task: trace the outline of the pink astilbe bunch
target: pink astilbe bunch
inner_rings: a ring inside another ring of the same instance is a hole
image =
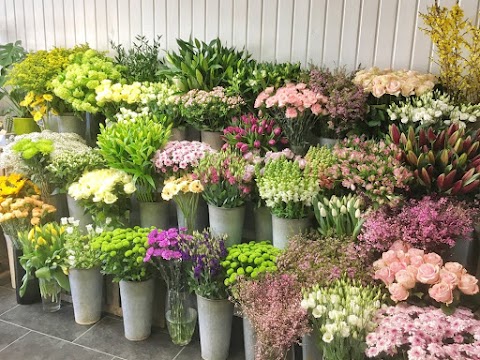
[[[367,215],[362,232],[358,237],[360,248],[367,253],[387,251],[396,240],[401,240],[423,250],[430,251],[434,250],[441,253],[455,245],[457,239],[461,238],[471,240],[474,228],[473,221],[478,215],[479,211],[465,202],[445,197],[426,196],[419,200],[411,199],[406,202],[403,207],[392,207],[385,206]]]
[[[227,127],[223,130],[224,148],[231,146],[240,150],[244,155],[250,152],[259,155],[263,155],[269,151],[278,151],[278,145],[285,145],[289,141],[283,136],[282,129],[277,125],[273,119],[259,119],[252,114],[247,114],[240,117],[232,119],[232,125]]]
[[[288,349],[301,337],[309,332],[307,313],[300,305],[302,299],[301,286],[292,275],[283,275],[267,273],[263,278],[256,280],[243,278],[238,281],[233,290],[236,300],[240,305],[244,315],[248,317],[256,333],[256,340],[255,359],[260,360],[283,360]]]
[[[167,178],[172,177],[170,176],[179,177],[191,173],[198,165],[207,152],[212,152],[213,150],[209,145],[202,142],[194,141],[169,141],[163,149],[158,150],[152,160],[154,164],[156,171],[160,173]]]
[[[381,258],[373,263],[375,271],[374,278],[380,280],[387,286],[393,301],[397,302],[407,300],[412,294],[417,295],[422,292],[425,296],[427,292],[429,296],[437,302],[454,308],[459,302],[460,294],[474,295],[479,292],[478,280],[474,276],[470,275],[462,265],[456,262],[448,262],[444,264],[442,258],[435,252],[427,253],[423,250],[414,248],[407,244],[397,240],[388,251],[383,253]]]
[[[439,309],[432,307],[425,307],[409,306],[405,303],[379,310],[377,314],[377,320],[378,326],[375,331],[367,334],[366,341],[368,347],[365,353],[370,358],[388,359],[399,358],[413,360],[447,360],[451,359],[464,360],[480,360],[480,321],[475,319],[473,314],[469,309],[458,308],[454,314],[447,316]]]
[[[398,201],[398,192],[409,190],[408,183],[413,179],[413,175],[398,159],[401,155],[400,149],[393,144],[387,144],[383,141],[378,142],[371,140],[365,140],[359,137],[346,139],[340,144],[334,145],[333,154],[338,160],[327,172],[330,179],[343,187],[359,193],[367,198],[375,206],[377,206]]]

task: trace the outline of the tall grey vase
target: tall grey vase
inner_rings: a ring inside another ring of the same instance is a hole
[[[280,249],[285,249],[288,243],[288,239],[294,235],[306,232],[309,229],[310,221],[308,218],[296,219],[291,219],[279,218],[273,215],[272,216],[273,242],[274,246]]]
[[[71,289],[75,320],[79,325],[90,325],[95,323],[101,319],[102,308],[103,276],[100,271],[100,266],[88,269],[69,269],[69,280]]]
[[[162,229],[168,228],[169,222],[169,218],[168,203],[162,200],[156,202],[143,202],[139,201],[140,221],[140,226],[146,228],[153,226]]]
[[[93,223],[91,215],[87,213],[85,213],[85,209],[80,204],[80,203],[69,195],[67,195],[67,203],[69,215],[80,222],[79,227],[80,231],[85,234],[87,232],[85,226]]]
[[[227,247],[236,244],[240,244],[242,239],[244,219],[245,215],[245,206],[233,208],[223,208],[208,204],[208,208],[210,227],[213,236],[219,236],[225,234],[227,235],[226,244]]]

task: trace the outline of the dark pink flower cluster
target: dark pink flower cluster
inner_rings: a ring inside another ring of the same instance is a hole
[[[403,359],[416,360],[446,360],[450,359],[475,360],[480,360],[480,321],[475,319],[471,310],[464,308],[458,308],[453,315],[446,315],[439,309],[432,307],[425,307],[409,306],[404,303],[398,305],[379,310],[376,321],[378,325],[375,331],[367,335],[366,340],[367,345],[366,354],[368,358],[382,358],[398,356]]]

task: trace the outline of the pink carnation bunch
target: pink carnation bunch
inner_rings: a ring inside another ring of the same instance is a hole
[[[404,359],[415,360],[440,360],[457,359],[465,360],[469,359],[476,360],[480,359],[480,321],[475,319],[473,313],[467,308],[458,308],[454,314],[448,316],[439,309],[432,307],[425,307],[409,306],[405,303],[379,310],[376,315],[378,326],[374,332],[369,333],[366,338],[367,348],[365,352],[367,357],[383,359],[400,357]]]
[[[387,286],[393,301],[397,302],[407,300],[411,294],[416,294],[423,291],[422,287],[428,289],[428,295],[437,302],[449,306],[458,301],[460,292],[466,295],[476,295],[479,291],[478,280],[475,276],[468,274],[466,269],[460,264],[456,262],[448,262],[444,264],[441,256],[433,252],[427,253],[423,250],[415,248],[401,241],[396,241],[389,250],[383,253],[381,258],[373,263],[375,271],[374,278],[380,280]]]
[[[199,162],[208,152],[212,152],[214,150],[207,144],[196,141],[169,141],[164,148],[157,151],[152,160],[157,172],[162,174],[166,179],[172,176],[179,177],[192,172],[198,166]]]

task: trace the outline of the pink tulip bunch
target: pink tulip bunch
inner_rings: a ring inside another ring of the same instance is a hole
[[[407,300],[414,293],[422,292],[421,286],[428,288],[428,295],[437,302],[448,306],[453,304],[458,298],[461,293],[468,295],[474,295],[479,292],[478,279],[474,276],[470,275],[464,267],[457,262],[448,262],[444,263],[442,258],[437,254],[433,252],[427,253],[424,250],[415,248],[401,241],[396,241],[389,250],[383,253],[381,259],[374,262],[373,266],[375,270],[374,278],[380,280],[387,286],[393,301],[398,302]]]

